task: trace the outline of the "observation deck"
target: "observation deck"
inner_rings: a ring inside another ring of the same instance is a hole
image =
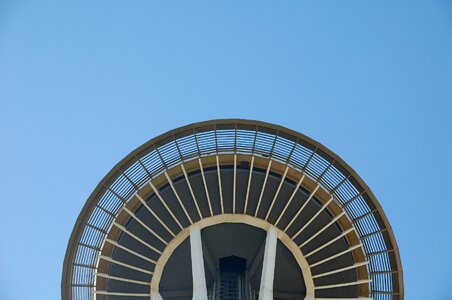
[[[131,153],[115,166],[97,186],[80,213],[70,238],[64,262],[62,285],[62,300],[121,299],[183,300],[194,299],[305,299],[309,300],[348,299],[404,300],[402,267],[396,242],[389,223],[379,203],[367,185],[343,160],[319,143],[299,133],[277,125],[247,120],[214,120],[181,127],[149,141]],[[226,271],[225,262],[232,264],[230,257],[235,257],[242,267]]]

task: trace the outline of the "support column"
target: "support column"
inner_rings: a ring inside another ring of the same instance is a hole
[[[264,255],[263,263],[261,280],[259,294],[259,300],[273,300],[273,288],[275,268],[276,253],[277,241],[277,232],[272,226],[267,232]]]
[[[159,293],[160,292],[152,291],[151,292],[151,300],[163,300],[163,299]]]
[[[201,234],[200,228],[196,226],[192,226],[190,229],[190,237],[191,257],[192,265],[193,287],[193,300],[207,300],[207,290],[205,276],[204,264],[202,247]]]

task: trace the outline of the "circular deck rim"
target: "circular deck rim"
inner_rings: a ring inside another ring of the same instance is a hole
[[[398,281],[398,299],[404,299],[403,271],[400,256],[399,249],[391,226],[386,215],[379,202],[369,187],[353,168],[347,164],[344,160],[332,151],[322,144],[301,133],[282,126],[260,121],[240,119],[216,119],[207,121],[193,123],[166,132],[148,141],[131,152],[116,164],[102,179],[91,194],[82,209],[77,219],[68,242],[63,265],[63,271],[61,285],[61,291],[62,299],[73,299],[69,295],[68,285],[69,281],[71,261],[74,256],[78,241],[85,227],[84,222],[92,211],[98,200],[100,199],[99,194],[108,182],[112,181],[116,175],[138,157],[142,152],[151,147],[156,147],[155,145],[170,138],[182,133],[205,127],[213,127],[225,125],[235,125],[236,130],[240,126],[248,126],[255,127],[257,132],[258,128],[274,130],[297,138],[296,143],[303,142],[315,148],[314,153],[319,150],[331,158],[350,174],[347,178],[353,178],[360,187],[365,191],[360,194],[366,194],[371,200],[384,224],[390,240],[395,259]]]

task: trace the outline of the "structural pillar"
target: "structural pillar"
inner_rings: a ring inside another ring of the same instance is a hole
[[[203,255],[201,235],[200,227],[194,226],[190,227],[190,236],[191,258],[192,265],[193,287],[193,300],[207,300],[207,289],[206,285],[204,264]]]
[[[163,300],[163,299],[159,293],[160,292],[155,291],[151,291],[151,300]]]
[[[261,280],[259,294],[259,300],[273,300],[273,289],[275,266],[276,255],[277,239],[277,232],[272,226],[267,232],[264,255],[263,263]]]

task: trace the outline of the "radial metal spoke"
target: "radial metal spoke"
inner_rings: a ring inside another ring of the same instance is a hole
[[[160,224],[174,237],[175,237],[175,235],[174,233],[161,219],[147,204],[141,196],[137,193],[135,195],[139,200],[147,209],[152,215],[153,217],[157,219]]]
[[[270,206],[266,215],[265,220],[267,220],[270,214],[276,200],[278,196],[285,179],[289,169],[289,167],[287,166],[282,177],[279,185],[275,194],[273,198]]]
[[[328,272],[323,273],[312,276],[313,279],[322,277],[338,273],[348,270],[357,268],[368,264],[367,260],[366,262],[359,262],[354,264],[350,266],[345,267],[338,269],[333,270]]]
[[[300,245],[298,246],[301,248],[307,244],[319,235],[338,220],[344,215],[345,215],[345,212],[342,212],[338,215],[321,229],[318,231],[304,242]]]
[[[316,266],[317,266],[334,259],[340,256],[350,252],[358,248],[362,247],[362,245],[361,244],[350,247],[346,250],[343,251],[329,257],[319,261],[315,263],[310,265],[311,269],[312,268]]]
[[[293,192],[288,200],[285,205],[276,222],[275,221],[275,226],[277,226],[288,208],[290,204],[294,198],[302,183],[305,177],[304,173],[301,178],[298,182]]]
[[[234,161],[233,178],[233,214],[235,214],[236,208],[236,190],[237,172],[237,156],[238,155],[234,154]],[[236,139],[235,137],[235,141],[236,143]],[[236,130],[235,133],[237,132]]]
[[[372,300],[374,299],[370,297],[366,297],[350,298],[320,298],[316,297],[315,300],[339,300],[337,299],[342,300]]]
[[[208,202],[208,204],[211,216],[213,216],[213,212],[211,202],[208,188],[205,177],[204,170],[203,168],[201,159],[198,159],[199,164],[202,177],[203,182],[206,195]]]
[[[146,274],[153,275],[153,272],[135,266],[119,261],[107,256],[102,255],[98,256],[102,259],[118,265],[134,270],[141,272]]]
[[[122,245],[117,242],[107,238],[106,241],[107,242],[119,248],[136,256],[151,263],[155,265],[156,263],[156,261],[149,258],[139,253],[132,250],[127,247]]]
[[[313,250],[309,253],[305,255],[305,259],[306,258],[319,251],[333,243],[338,240],[344,237],[349,233],[355,230],[353,229],[355,228],[350,228],[342,233],[342,234],[338,236],[326,243]]]
[[[128,230],[123,226],[115,222],[115,223],[112,224],[121,230],[125,233],[141,243],[150,249],[159,254],[162,254],[162,252],[156,248],[146,242]]]
[[[222,189],[221,173],[220,170],[219,156],[217,154],[216,158],[217,172],[218,181],[219,191],[220,201],[221,209],[221,213],[224,214],[224,203]]]
[[[265,177],[261,190],[261,191],[258,202],[256,210],[254,216],[256,217],[258,213],[261,203],[262,199],[266,186],[267,181],[271,166],[272,162],[272,160],[269,160],[269,161]]]
[[[201,220],[203,217],[200,210],[197,199],[194,194],[193,189],[189,180],[188,175],[185,169],[184,164],[181,164],[181,167],[184,174],[185,179],[189,188],[190,192],[191,195],[195,204],[198,214]]]
[[[301,213],[303,210],[308,204],[313,197],[315,193],[316,193],[320,186],[321,185],[317,185],[313,191],[311,193],[300,209],[298,210],[296,214],[289,223],[284,229],[284,230],[282,231],[287,232],[288,228],[294,223],[297,218]]]
[[[143,227],[154,236],[158,239],[164,244],[166,245],[169,243],[161,237],[148,226],[139,218],[135,214],[126,207],[124,205],[123,209],[134,219]]]
[[[247,188],[246,197],[245,199],[244,214],[246,214],[247,210],[249,195],[251,184],[253,170],[254,160],[254,156],[252,156],[251,161],[251,163],[249,173]]]
[[[140,281],[127,278],[112,276],[108,275],[110,274],[100,273],[96,273],[97,278],[98,277],[101,277],[106,279],[119,281],[131,283],[143,285],[150,285],[150,282]]]
[[[168,182],[169,183],[172,190],[178,201],[184,212],[190,223],[191,224],[193,224],[193,222],[190,216],[187,211],[185,206],[182,201],[177,191],[174,186],[172,179],[169,176],[165,170],[164,174]]]
[[[315,290],[324,289],[336,288],[350,286],[355,285],[366,284],[372,282],[372,280],[368,279],[366,280],[360,280],[352,282],[348,282],[335,284],[322,286],[317,286],[316,285]]]
[[[333,197],[331,197],[319,210],[302,228],[291,238],[294,239],[303,231],[312,223],[321,212],[325,210],[328,205],[333,201]]]
[[[99,291],[94,291],[94,293],[100,295],[113,296],[132,297],[150,297],[151,295],[152,294],[146,293],[129,293],[117,292]]]
[[[166,209],[180,228],[181,229],[183,230],[183,226],[182,225],[169,207],[166,202],[160,194],[160,193],[157,188],[156,188],[152,182],[149,182],[149,184],[154,191],[154,192],[157,196]]]

